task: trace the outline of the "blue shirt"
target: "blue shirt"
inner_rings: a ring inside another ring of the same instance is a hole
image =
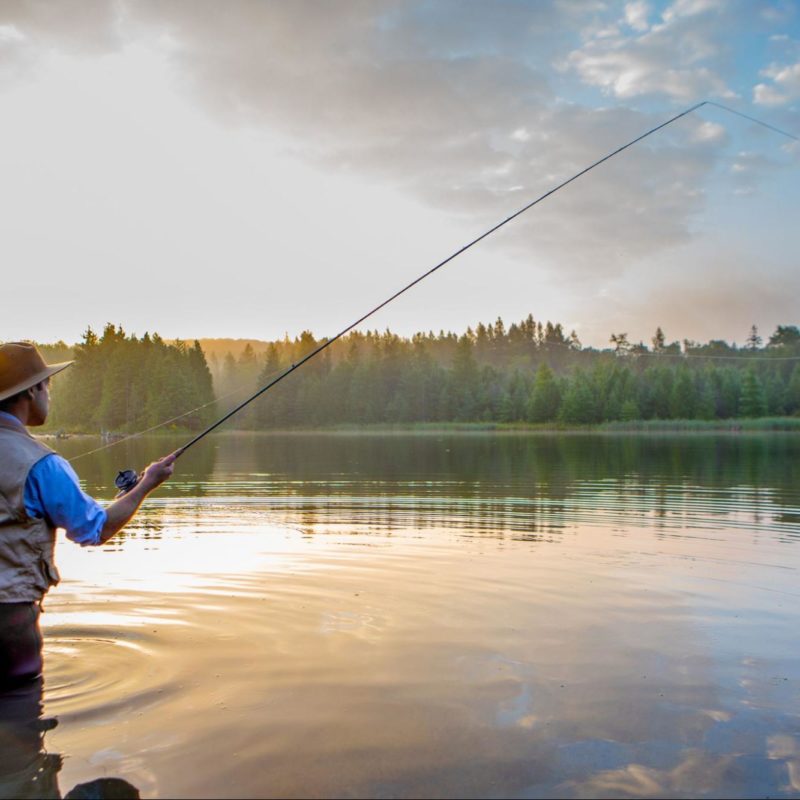
[[[82,546],[101,544],[100,534],[107,518],[106,512],[97,502],[82,491],[77,475],[67,461],[58,454],[49,454],[36,463],[29,472],[24,491],[24,502],[26,511],[29,516],[39,519],[45,518],[54,527],[65,529],[68,538]],[[2,418],[14,422],[24,431],[23,423],[13,415],[0,411]]]

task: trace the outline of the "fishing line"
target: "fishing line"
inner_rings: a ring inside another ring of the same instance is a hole
[[[676,115],[665,122],[656,126],[588,166],[512,214],[477,237],[428,270],[349,325],[333,337],[324,341],[316,348],[229,412],[213,424],[193,438],[176,452],[179,456],[251,402],[274,386],[298,368],[324,350],[347,333],[419,283],[472,247],[553,194],[610,159],[656,132],[705,105],[708,101],[703,101]]]
[[[321,342],[316,348],[281,372],[264,386],[189,441],[175,452],[179,456],[249,404],[284,379],[301,366],[329,347],[335,342],[386,306],[453,260],[524,213],[575,181],[639,142],[705,106],[712,106],[752,122],[795,141],[800,141],[797,136],[760,120],[713,101],[704,100],[694,105],[654,127],[604,156],[557,185],[487,230],[432,267],[332,337]],[[128,470],[119,474],[116,484],[123,492],[129,490],[139,478],[134,471]],[[126,439],[135,438],[136,433]]]
[[[710,105],[745,119],[796,141],[800,141],[800,137],[792,134],[775,126],[714,101],[705,101],[704,105]]]
[[[636,358],[640,357],[651,358],[670,358],[693,359],[716,359],[746,361],[765,361],[769,362],[780,361],[800,361],[800,356],[780,356],[758,355],[749,356],[747,355],[709,355],[692,353],[629,352],[622,357],[629,358]]]
[[[142,436],[152,432],[186,417],[198,411],[220,402],[235,395],[239,395],[245,390],[251,388],[252,384],[249,386],[242,385],[223,395],[148,428],[138,432],[127,435],[96,448],[72,457],[66,460],[73,462]],[[264,378],[268,380],[282,372],[283,369],[272,372]]]
[[[584,352],[594,354],[599,356],[611,354],[624,359],[634,359],[642,357],[651,358],[709,359],[720,359],[750,361],[765,361],[769,362],[782,361],[800,361],[800,355],[796,356],[750,355],[742,354],[738,355],[722,354],[718,355],[697,353],[676,352],[659,352],[630,350],[617,354],[609,349],[602,350],[577,348],[568,342],[550,341],[552,342],[542,342],[539,347],[545,350],[551,347],[557,347],[566,348],[574,352]],[[632,343],[631,348],[639,346]]]
[[[717,359],[743,361],[773,362],[800,361],[800,356],[746,355],[679,353],[647,352],[631,351],[618,356],[623,359],[653,358],[664,359],[698,359],[713,360]],[[196,412],[243,392],[247,387],[243,385],[228,393],[143,430],[119,438],[93,449],[67,459],[72,462],[135,439],[178,421]],[[582,349],[565,342],[544,342],[537,346],[543,351],[553,347],[565,348],[573,352],[587,352],[600,356],[609,354],[609,350]],[[266,375],[267,380],[284,372],[285,368]]]
[[[633,351],[622,354],[619,358],[635,360],[639,358],[678,359],[731,360],[753,362],[787,362],[800,361],[800,356],[744,355],[682,353],[642,352]],[[121,437],[96,448],[66,459],[72,462],[140,437],[180,420],[196,412],[243,392],[247,387],[243,385],[228,393],[143,430]],[[545,351],[552,347],[565,348],[573,352],[587,352],[600,356],[609,354],[610,350],[585,350],[564,342],[544,342],[539,345],[540,349]],[[284,372],[285,368],[266,375],[267,380]]]
[[[712,105],[722,110],[749,120],[796,141],[800,141],[796,136],[766,123],[712,101],[701,101],[637,137],[594,162],[524,206],[465,245],[415,279],[331,338],[324,341],[316,348],[214,423],[189,441],[176,452],[179,456],[254,400],[277,384],[298,368],[324,350],[347,333],[425,279],[469,249],[530,209],[602,164],[669,125],[707,105]]]

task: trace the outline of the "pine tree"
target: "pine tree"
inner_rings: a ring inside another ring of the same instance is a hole
[[[620,418],[624,421],[632,421],[640,418],[640,414],[638,405],[635,399],[630,397],[624,401],[621,408]]]
[[[755,351],[761,347],[762,343],[762,339],[759,334],[757,326],[754,323],[751,327],[749,334],[746,341],[746,347],[748,350]]]
[[[697,402],[697,394],[695,386],[690,373],[688,369],[683,368],[678,371],[675,379],[673,383],[670,401],[670,414],[673,419],[691,419],[695,417]]]
[[[672,415],[672,393],[674,376],[672,370],[667,367],[658,366],[647,371],[651,381],[651,385],[650,390],[653,416],[659,419],[669,419]]]
[[[759,417],[766,415],[766,402],[762,385],[758,377],[753,369],[748,369],[745,373],[742,381],[739,408],[740,416],[749,417]]]
[[[565,391],[559,413],[559,420],[565,423],[574,424],[582,424],[599,422],[595,399],[591,390],[588,378],[582,371],[578,371],[571,378]]]
[[[699,396],[695,412],[696,419],[710,420],[716,418],[716,400],[713,383],[709,380],[705,380],[702,385]]]

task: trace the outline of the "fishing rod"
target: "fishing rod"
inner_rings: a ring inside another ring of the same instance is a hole
[[[174,452],[178,457],[237,413],[299,368],[370,317],[453,260],[524,213],[596,168],[639,142],[705,106],[712,106],[743,118],[796,141],[800,141],[799,137],[752,117],[713,101],[706,100],[698,103],[654,127],[604,156],[549,190],[490,228],[422,274],[332,337],[326,339],[310,352],[284,370],[273,379]],[[141,477],[135,470],[129,469],[118,472],[115,484],[121,495],[131,490],[139,481]]]

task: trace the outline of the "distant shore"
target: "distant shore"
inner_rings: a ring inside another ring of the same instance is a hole
[[[713,433],[736,434],[741,433],[800,432],[800,417],[765,417],[718,420],[649,420],[617,421],[582,425],[550,423],[445,422],[417,423],[376,423],[357,425],[353,424],[329,426],[280,429],[251,430],[232,428],[220,432],[282,434],[346,434],[459,433],[504,432],[554,434],[583,433],[635,433],[648,434],[671,433]],[[37,437],[44,439],[99,437],[99,433],[81,431],[71,432],[44,431]],[[195,432],[179,428],[172,428],[146,434],[150,436],[190,436]],[[135,435],[131,433],[120,433],[118,438]]]

